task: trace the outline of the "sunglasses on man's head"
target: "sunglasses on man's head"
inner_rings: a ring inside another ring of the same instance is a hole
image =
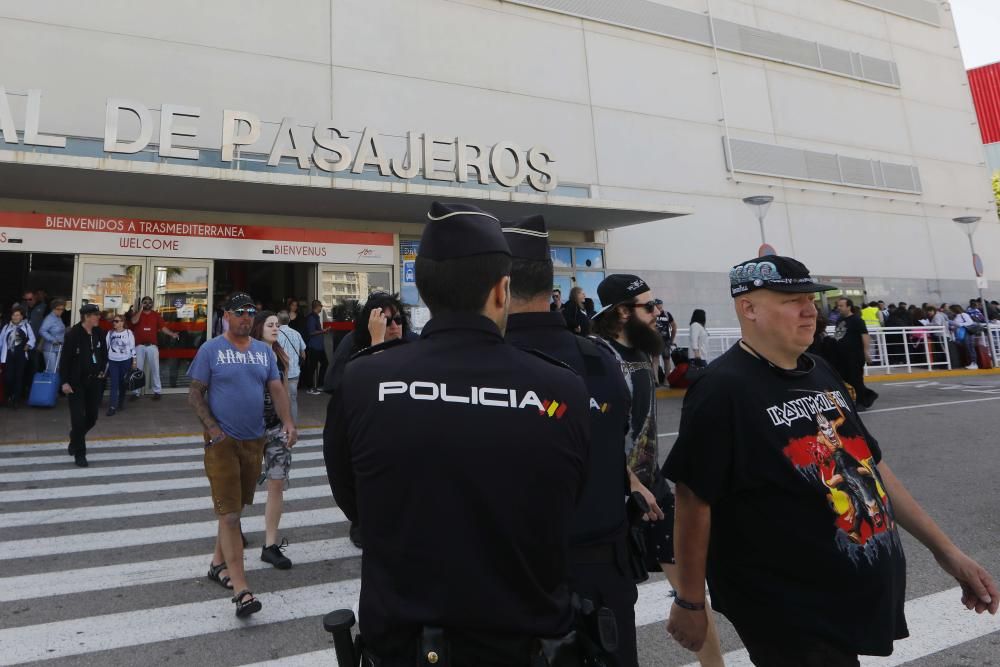
[[[656,310],[658,305],[655,300],[653,300],[643,303],[631,303],[621,304],[631,308],[645,308],[646,312],[650,314],[654,313]]]
[[[113,323],[123,323],[123,320],[121,319],[115,319],[114,318]]]
[[[240,308],[229,311],[238,317],[251,316],[257,315],[257,309],[253,307],[247,308]]]

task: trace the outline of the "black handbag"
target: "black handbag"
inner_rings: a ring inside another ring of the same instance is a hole
[[[128,391],[135,391],[140,389],[145,386],[146,378],[144,372],[137,368],[133,368],[125,375],[125,384]]]

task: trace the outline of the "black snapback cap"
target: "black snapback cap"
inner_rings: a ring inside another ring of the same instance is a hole
[[[815,282],[804,264],[792,258],[774,255],[770,255],[745,261],[733,267],[729,272],[731,296],[736,297],[760,289],[789,293],[809,293],[824,292],[839,289],[836,287]]]

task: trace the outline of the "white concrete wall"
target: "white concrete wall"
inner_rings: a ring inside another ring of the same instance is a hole
[[[391,136],[415,130],[491,143],[504,139],[551,149],[561,182],[594,185],[601,198],[661,202],[695,207],[694,216],[610,232],[608,266],[642,272],[672,272],[719,275],[734,263],[755,254],[759,241],[756,223],[740,197],[770,193],[776,200],[767,220],[767,239],[781,252],[797,255],[818,273],[862,276],[883,281],[972,280],[966,240],[950,218],[971,213],[986,218],[976,238],[990,278],[1000,284],[1000,232],[951,15],[941,8],[941,29],[842,0],[710,0],[714,16],[895,61],[902,84],[896,89],[747,56],[714,52],[707,47],[492,0],[304,0],[294,3],[236,0],[160,2],[136,0],[83,5],[67,0],[34,3],[0,0],[0,84],[11,90],[44,89],[43,130],[100,137],[106,96],[130,97],[157,108],[163,101],[202,107],[201,146],[217,141],[223,108],[247,109],[274,123],[290,115],[306,124],[331,118],[348,131],[369,126]],[[733,137],[919,166],[924,192],[911,195],[727,173],[722,148],[724,121]],[[708,0],[656,0],[691,11],[706,11]],[[23,108],[14,104],[19,126]]]

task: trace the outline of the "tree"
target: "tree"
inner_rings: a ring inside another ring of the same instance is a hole
[[[993,191],[998,209],[998,217],[1000,217],[1000,171],[995,171],[992,178],[992,183]]]

